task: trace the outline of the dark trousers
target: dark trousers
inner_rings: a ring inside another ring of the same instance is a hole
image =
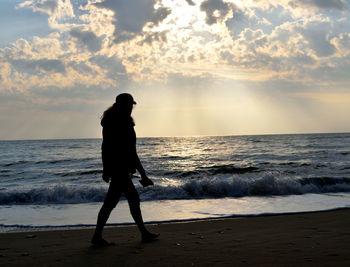
[[[112,177],[108,191],[102,207],[101,208],[98,215],[96,230],[95,235],[101,236],[104,227],[110,215],[111,211],[115,208],[119,201],[123,192],[128,201],[131,214],[134,220],[142,233],[146,232],[141,213],[140,206],[140,200],[139,195],[129,175],[124,176],[116,177]]]
[[[122,194],[123,192],[129,203],[129,206],[139,205],[140,204],[140,200],[139,195],[130,177],[112,177],[108,191],[103,204],[106,208],[111,209],[115,208],[119,201]]]

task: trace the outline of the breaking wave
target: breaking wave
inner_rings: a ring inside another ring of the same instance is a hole
[[[234,176],[229,179],[215,178],[210,178],[191,180],[178,185],[171,185],[165,186],[157,185],[145,188],[138,187],[141,199],[145,201],[158,200],[185,199],[220,198],[227,197],[260,196],[288,195],[314,193],[350,192],[350,178],[333,178],[325,177],[296,179],[288,178],[277,178],[272,175],[265,175],[258,178],[243,178],[238,176]],[[49,188],[40,188],[28,190],[4,191],[0,191],[0,205],[27,204],[35,204],[39,205],[46,204],[72,204],[96,202],[103,202],[107,189],[103,187],[81,186],[64,186],[60,185]]]

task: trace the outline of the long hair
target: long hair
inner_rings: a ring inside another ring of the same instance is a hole
[[[101,117],[101,125],[104,126],[106,121],[108,121],[113,120],[111,121],[117,120],[130,121],[133,126],[135,125],[134,121],[130,113],[128,112],[127,111],[126,105],[121,103],[114,103],[113,105],[106,109],[103,113]]]
[[[103,119],[112,115],[112,113],[116,113],[116,103],[114,103],[114,104],[106,109],[103,113],[100,118],[102,122]]]

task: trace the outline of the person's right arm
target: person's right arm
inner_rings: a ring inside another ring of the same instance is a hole
[[[140,182],[144,188],[150,185],[154,185],[153,181],[152,180],[148,178],[140,160],[138,156],[136,151],[135,150],[135,154],[136,168],[137,170],[141,176],[141,178]]]

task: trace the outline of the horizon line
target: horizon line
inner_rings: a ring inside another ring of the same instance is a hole
[[[137,139],[146,138],[190,138],[211,137],[225,137],[238,136],[236,137],[243,136],[259,136],[280,135],[301,135],[322,134],[350,134],[350,131],[341,131],[339,132],[308,132],[286,133],[272,133],[250,134],[237,134],[209,135],[190,135],[168,136],[143,136],[137,137]],[[71,138],[57,138],[27,139],[2,139],[0,140],[1,142],[12,141],[44,141],[65,140],[73,140],[94,139],[102,139],[102,137],[73,137]]]

